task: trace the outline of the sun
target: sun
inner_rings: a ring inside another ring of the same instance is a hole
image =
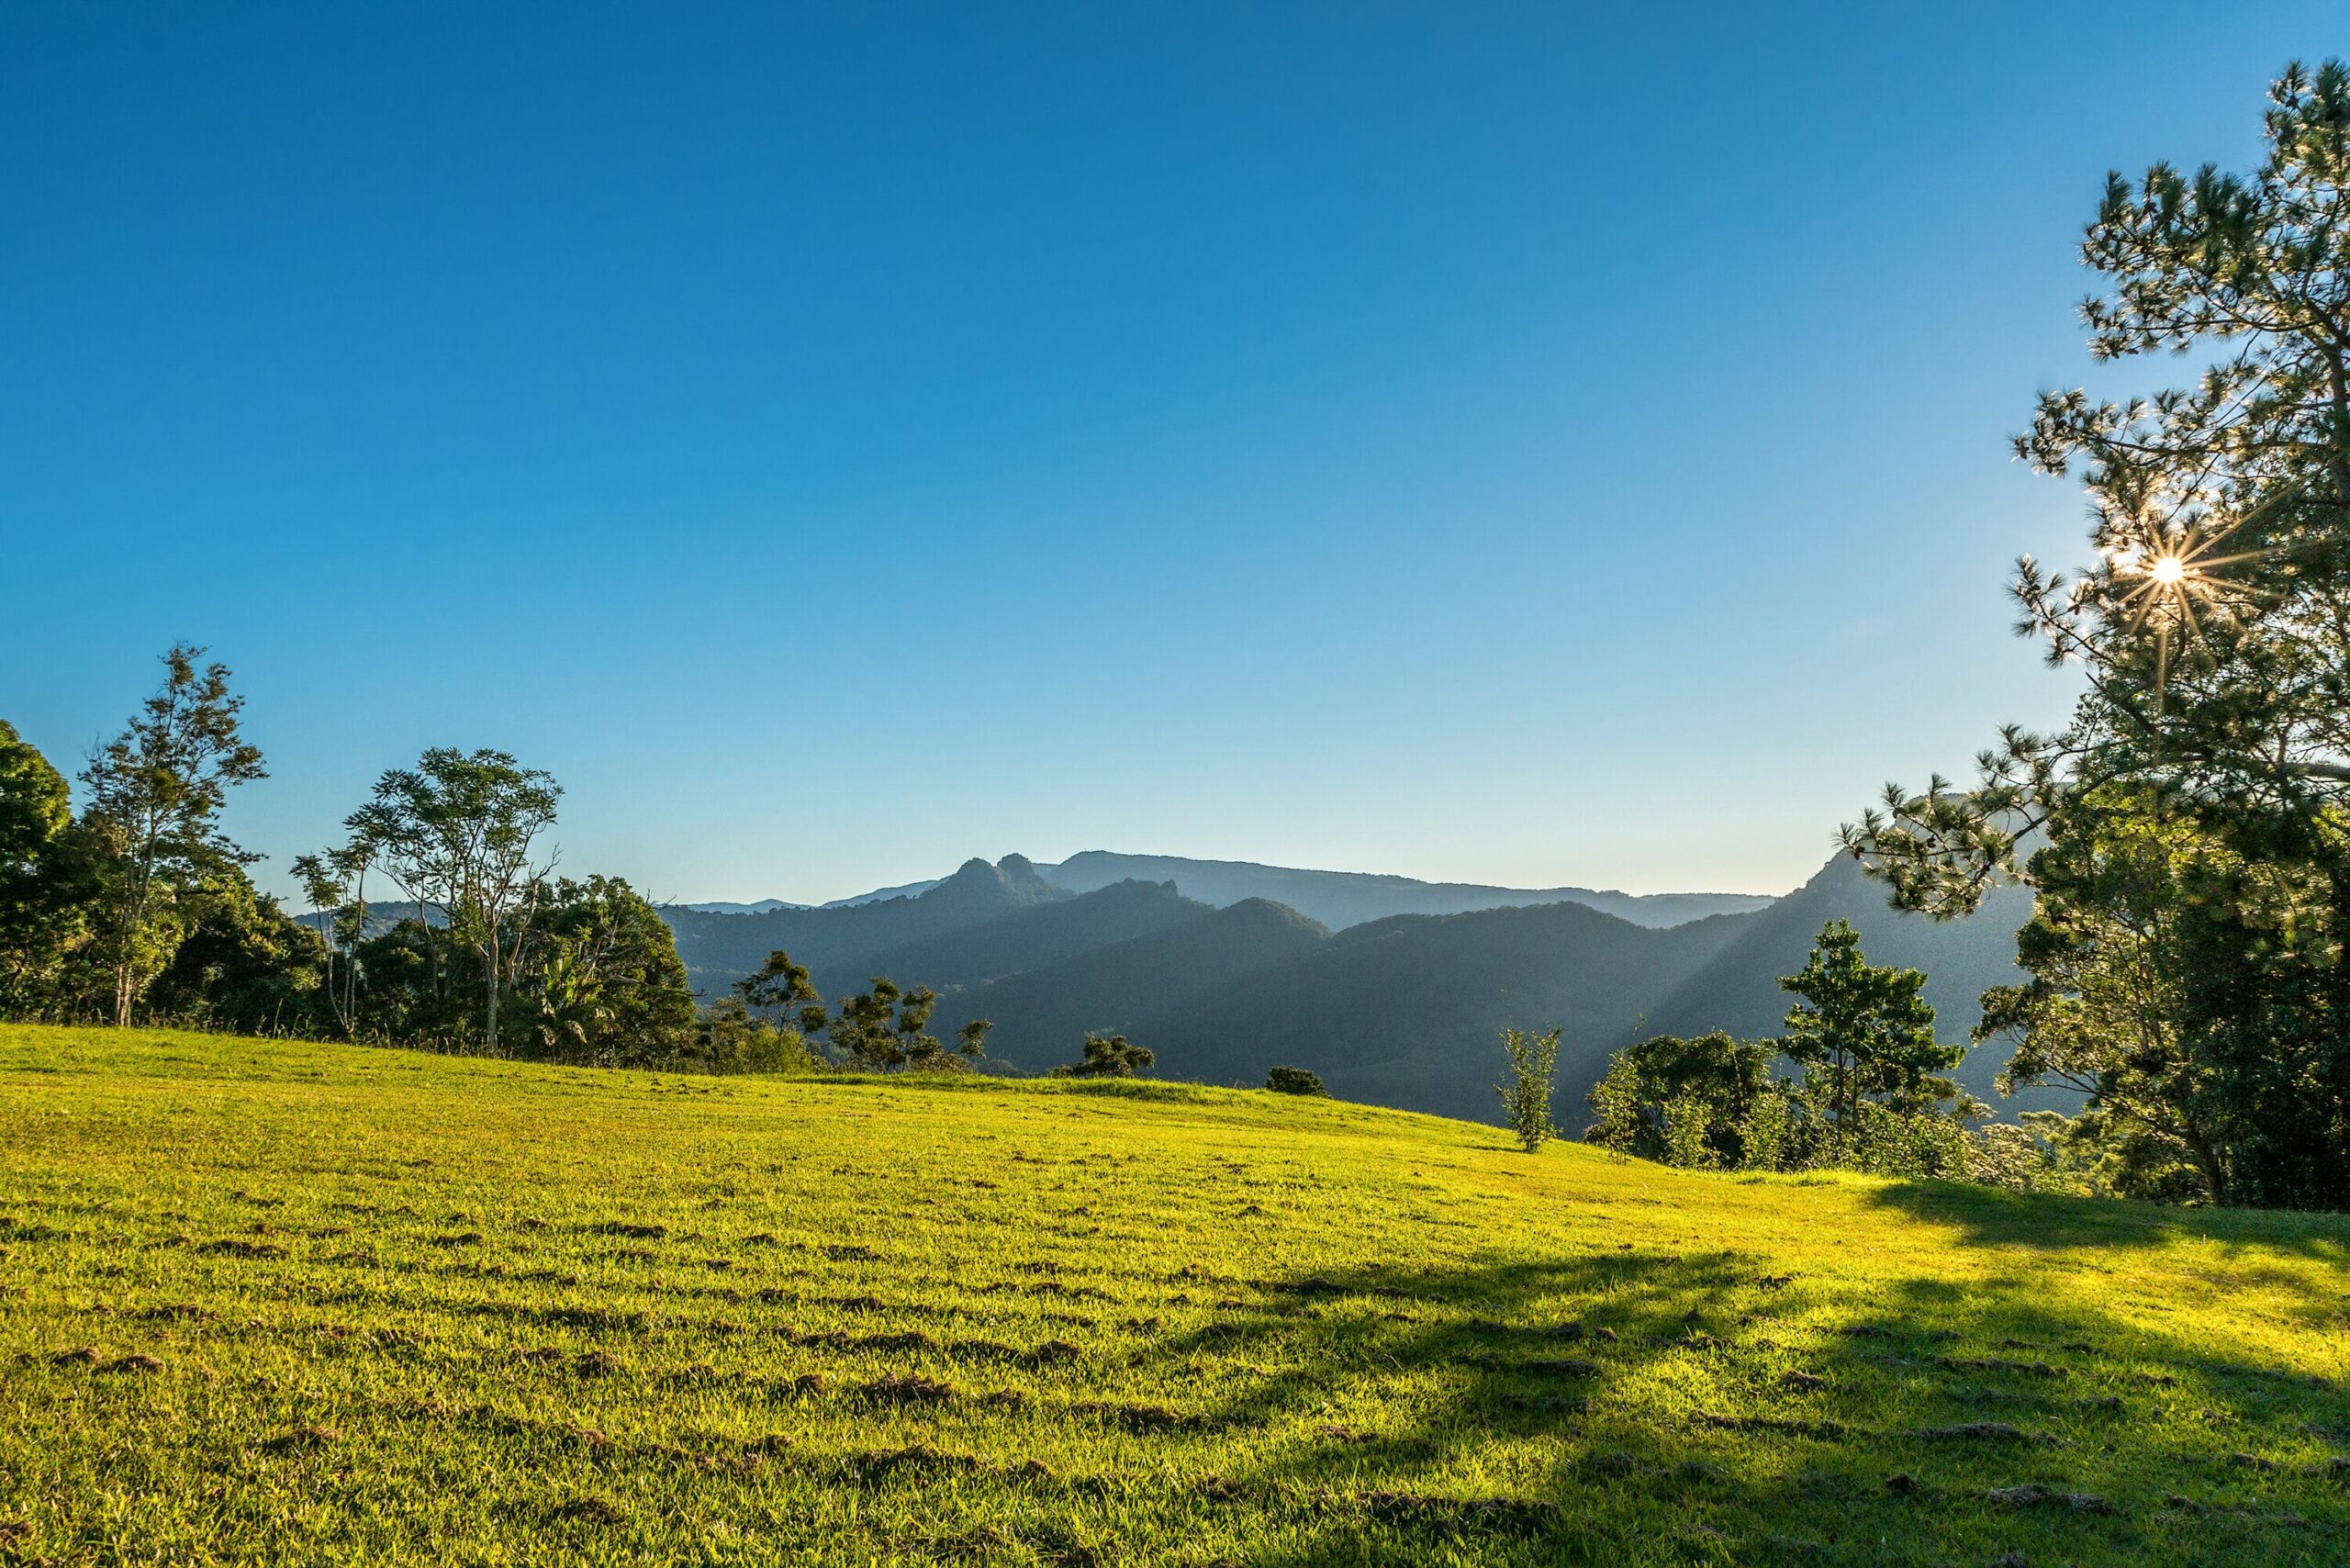
[[[2115,603],[2130,633],[2152,631],[2155,655],[2154,698],[2159,707],[2169,677],[2175,643],[2199,641],[2206,633],[2206,619],[2242,604],[2245,586],[2218,574],[2218,569],[2258,557],[2262,550],[2221,554],[2216,548],[2250,517],[2235,518],[2221,524],[2207,513],[2182,523],[2141,524],[2118,531],[2122,536],[2100,549],[2117,590]]]

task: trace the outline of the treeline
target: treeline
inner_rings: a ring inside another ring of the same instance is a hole
[[[1794,997],[1781,1037],[1745,1041],[1718,1031],[1696,1037],[1655,1036],[1619,1050],[1588,1100],[1596,1117],[1583,1133],[1587,1141],[1680,1167],[1776,1171],[1832,1169],[2051,1186],[2010,1136],[2017,1128],[1986,1124],[1991,1108],[1943,1074],[1959,1064],[1966,1047],[1939,1040],[1922,971],[1868,963],[1851,925],[1837,920],[1823,930],[1802,971],[1779,981]]]
[[[81,770],[85,803],[77,813],[66,778],[37,750],[0,721],[0,1016],[63,1022],[167,1023],[241,1032],[346,1038],[611,1065],[678,1065],[708,1053],[711,1037],[659,912],[620,878],[557,878],[542,848],[562,792],[552,778],[498,751],[430,750],[414,767],[389,769],[348,820],[346,843],[293,864],[316,913],[297,916],[254,885],[247,870],[258,858],[226,834],[220,817],[232,790],[267,776],[263,755],[242,731],[243,703],[225,666],[181,645],[165,654],[162,685]],[[377,919],[368,902],[371,884],[405,901],[404,918]]]
[[[180,645],[165,654],[162,686],[80,773],[86,802],[77,813],[68,782],[42,754],[0,721],[0,1017],[62,1022],[162,1023],[243,1033],[334,1038],[587,1065],[724,1072],[969,1071],[986,1068],[987,1020],[964,1025],[950,1046],[928,1031],[937,995],[881,978],[828,1008],[805,969],[779,951],[709,1008],[699,1007],[661,912],[619,877],[558,877],[548,840],[563,793],[554,778],[498,750],[429,749],[413,767],[387,769],[345,821],[343,841],[291,863],[310,910],[297,916],[255,887],[247,869],[258,859],[226,834],[220,818],[232,790],[267,775],[226,667]],[[1127,1077],[1148,1070],[1153,1053],[1115,1036],[1089,1036],[1063,1075]]]

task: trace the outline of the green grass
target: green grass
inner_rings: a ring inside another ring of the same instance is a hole
[[[696,1079],[537,1068],[382,1050],[165,1034],[0,1027],[0,1561],[226,1562],[2340,1562],[2350,1558],[2350,1225],[2334,1218],[2165,1211],[1845,1177],[1744,1178],[1682,1173],[1562,1145],[1528,1159],[1496,1129],[1322,1102],[1182,1087]]]

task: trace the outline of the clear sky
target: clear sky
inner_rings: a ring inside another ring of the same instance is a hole
[[[503,746],[564,782],[563,860],[674,898],[831,897],[1001,855],[1109,847],[1516,883],[1779,891],[1805,878],[1884,779],[1963,769],[1999,721],[2054,718],[2067,688],[2007,632],[2006,564],[2078,554],[2079,497],[2008,458],[2037,388],[2085,381],[2076,241],[2109,167],[2253,159],[2265,84],[2288,59],[2350,51],[2350,6],[2333,5],[1601,6],[143,6],[21,0],[0,14],[0,711],[68,770],[151,689],[164,645],[198,641],[233,666],[274,776],[240,794],[229,820],[274,887],[390,767],[435,744]]]

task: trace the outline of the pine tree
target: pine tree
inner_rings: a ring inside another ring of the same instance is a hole
[[[2169,1137],[2203,1139],[2206,1191],[2214,1201],[2345,1207],[2350,1201],[2350,72],[2333,62],[2313,73],[2293,65],[2272,87],[2263,162],[2249,177],[2156,164],[2136,182],[2113,174],[2081,251],[2105,287],[2081,308],[2095,358],[2117,362],[2169,351],[2210,356],[2194,385],[2111,402],[2075,390],[2044,394],[2016,451],[2043,473],[2078,476],[2092,503],[2091,555],[2070,574],[2021,559],[2013,585],[2022,632],[2044,640],[2051,662],[2078,666],[2087,687],[2068,725],[2049,735],[2009,728],[1968,790],[1934,778],[1921,794],[1897,788],[1845,834],[1847,845],[1890,884],[1897,905],[1944,916],[1966,913],[1998,879],[2019,877],[2037,889],[2043,928],[2065,938],[2023,954],[2044,984],[2031,1004],[1999,1014],[2021,1040],[2020,1083],[2048,1076],[2091,1084],[2100,1114],[2136,1098]],[[2163,926],[2165,978],[2125,1012],[2053,1005],[2116,979],[2143,931]],[[2130,841],[2139,823],[2174,846],[2177,862],[2159,879],[2118,879],[2101,848]],[[2104,1032],[2059,1041],[2055,1030]]]

